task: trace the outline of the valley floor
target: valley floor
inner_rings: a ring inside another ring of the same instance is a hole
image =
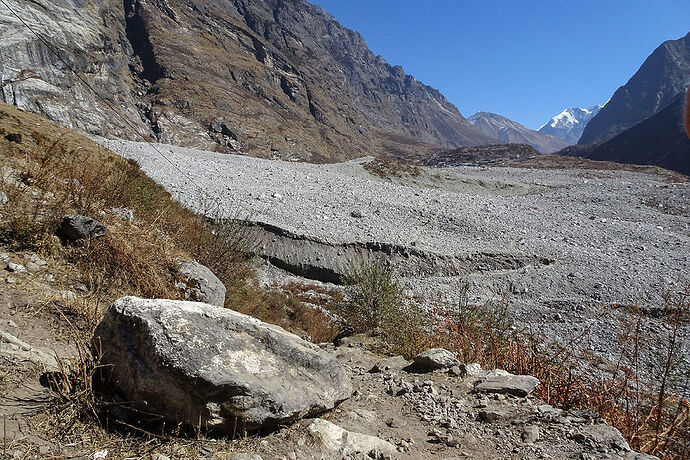
[[[206,213],[217,200],[224,216],[262,223],[271,232],[257,251],[282,268],[311,267],[296,274],[319,279],[319,273],[341,271],[360,260],[363,252],[351,248],[377,248],[382,255],[390,254],[412,296],[456,303],[463,283],[470,282],[469,297],[471,302],[483,302],[508,296],[515,319],[559,341],[579,340],[579,345],[603,358],[613,358],[615,333],[625,316],[622,306],[637,305],[653,314],[663,293],[680,291],[690,272],[690,184],[655,175],[626,171],[504,168],[500,167],[424,168],[380,178],[363,167],[371,158],[337,164],[321,165],[275,161],[200,151],[166,145],[104,140],[103,144],[124,157],[138,160],[143,170],[189,208]],[[156,149],[170,158],[177,168],[162,159]]]

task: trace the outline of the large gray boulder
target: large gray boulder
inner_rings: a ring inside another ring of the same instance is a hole
[[[221,307],[225,304],[226,288],[220,279],[207,267],[193,260],[188,260],[179,262],[179,271],[185,278],[177,284],[180,289],[181,289],[185,296],[185,300],[189,300],[201,302]]]
[[[112,303],[94,334],[95,343],[102,353],[101,365],[106,366],[101,379],[95,382],[100,391],[118,401],[126,401],[133,410],[115,415],[129,418],[141,423],[165,421],[167,426],[184,425],[221,434],[270,428],[307,416],[312,416],[333,408],[352,394],[352,385],[344,368],[328,353],[279,327],[262,322],[255,318],[226,309],[195,302],[125,297]]]

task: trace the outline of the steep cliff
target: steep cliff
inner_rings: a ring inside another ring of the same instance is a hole
[[[685,37],[675,40],[669,40],[660,45],[645,61],[627,83],[616,91],[610,100],[588,124],[578,142],[580,146],[604,141],[632,126],[654,115],[669,104],[680,93],[690,84],[690,32]]]
[[[685,94],[678,94],[669,104],[656,114],[602,143],[589,146],[579,146],[559,152],[568,155],[585,157],[594,160],[602,160],[643,165],[655,165],[690,175],[690,143],[683,126],[683,114],[685,107]]]
[[[47,41],[45,45],[5,8],[0,6],[0,30],[4,39],[0,45],[3,101],[45,115],[65,125],[101,135],[135,138],[135,130],[163,142],[228,152],[237,151],[260,156],[325,161],[388,151],[394,138],[405,144],[415,141],[449,147],[492,143],[490,139],[473,128],[443,95],[371,53],[360,34],[345,28],[319,7],[302,0],[32,0],[8,0],[12,9]],[[95,95],[47,47],[52,46],[106,101]],[[109,105],[116,106],[120,116],[115,115]]]

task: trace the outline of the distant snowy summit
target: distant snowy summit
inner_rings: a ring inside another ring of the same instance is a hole
[[[576,144],[580,138],[587,124],[601,109],[604,105],[597,105],[587,108],[571,108],[565,110],[551,119],[537,130],[542,133],[551,135],[560,139],[570,144]]]

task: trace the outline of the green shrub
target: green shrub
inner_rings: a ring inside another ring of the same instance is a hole
[[[408,356],[412,356],[429,346],[429,336],[424,328],[425,316],[421,309],[405,297],[403,287],[395,277],[392,269],[380,262],[373,262],[353,269],[345,278],[346,300],[340,304],[339,312],[354,329],[357,333],[372,333],[380,336],[388,347],[387,351]]]

